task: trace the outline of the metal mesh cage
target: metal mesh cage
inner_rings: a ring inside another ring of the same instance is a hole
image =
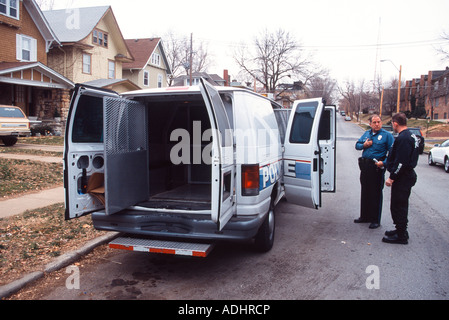
[[[118,98],[113,98],[105,97],[104,103],[105,115],[104,119],[105,145],[105,152],[110,155],[114,155],[133,152],[134,151],[141,151],[147,149],[147,127],[144,125],[147,121],[142,121],[146,116],[145,107],[141,104],[137,102]]]

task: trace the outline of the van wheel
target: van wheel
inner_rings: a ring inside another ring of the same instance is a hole
[[[275,213],[274,204],[271,200],[270,207],[268,213],[264,222],[261,226],[255,238],[255,247],[257,251],[262,252],[267,252],[271,250],[273,246],[274,242],[275,230]]]

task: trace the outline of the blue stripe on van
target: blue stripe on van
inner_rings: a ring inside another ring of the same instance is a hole
[[[295,168],[296,178],[307,180],[311,180],[311,165],[310,163],[296,162]]]

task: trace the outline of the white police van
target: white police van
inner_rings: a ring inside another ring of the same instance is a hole
[[[288,202],[311,208],[321,207],[321,192],[335,192],[336,119],[334,106],[326,106],[321,98],[296,101],[291,110],[285,110],[273,101],[245,89],[212,86],[202,80],[199,86],[141,90],[120,95],[114,92],[77,84],[71,103],[66,126],[64,162],[64,175],[66,220],[91,214],[95,229],[121,232],[121,236],[110,243],[110,247],[130,250],[206,256],[211,248],[211,243],[220,240],[254,240],[256,247],[263,252],[270,250],[273,244],[275,229],[275,206],[284,195]]]

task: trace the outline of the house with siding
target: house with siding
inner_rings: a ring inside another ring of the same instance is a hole
[[[45,17],[61,43],[61,47],[50,49],[48,57],[48,65],[75,83],[91,83],[95,80],[103,86],[119,92],[134,90],[138,87],[129,80],[123,78],[123,64],[135,61],[123,37],[111,7],[107,6],[77,8],[66,10],[58,10],[44,11]]]
[[[63,109],[68,107],[70,96],[70,91],[74,86],[73,82],[48,66],[48,55],[49,51],[60,46],[60,41],[48,23],[39,7],[34,0],[0,0],[0,104],[19,106],[27,116],[42,119],[48,119],[61,114]]]
[[[148,38],[144,39],[127,39],[126,43],[134,58],[134,61],[123,64],[123,77],[128,79],[137,84],[141,89],[148,88],[157,88],[166,87],[168,82],[168,78],[172,73],[165,53],[161,38]]]

